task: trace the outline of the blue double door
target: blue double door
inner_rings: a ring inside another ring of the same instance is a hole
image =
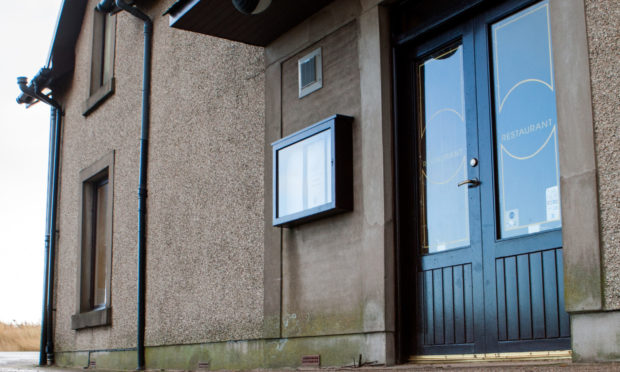
[[[398,106],[397,131],[397,165],[400,178],[409,178],[399,184],[399,230],[410,230],[400,234],[402,255],[408,262],[401,269],[401,287],[407,287],[410,298],[403,317],[408,318],[410,343],[415,354],[466,354],[570,349],[569,315],[564,311],[563,290],[561,219],[557,131],[561,123],[557,122],[548,1],[539,2],[509,1],[492,7],[480,7],[471,15],[437,31],[423,33],[396,48]]]

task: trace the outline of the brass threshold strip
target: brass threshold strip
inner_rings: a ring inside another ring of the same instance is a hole
[[[558,351],[544,351],[522,352],[496,353],[462,354],[438,355],[429,355],[411,356],[408,362],[415,363],[455,363],[478,362],[518,361],[565,360],[570,360],[572,353],[570,350],[560,350]]]

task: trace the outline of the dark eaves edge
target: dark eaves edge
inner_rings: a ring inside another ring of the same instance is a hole
[[[161,15],[163,16],[176,13],[179,9],[183,8],[183,7],[192,0],[177,0]]]

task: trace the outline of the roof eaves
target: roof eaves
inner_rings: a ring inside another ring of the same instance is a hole
[[[73,71],[75,63],[75,48],[81,29],[87,2],[83,0],[63,0],[60,9],[52,41],[48,55],[47,66],[52,70],[51,77],[51,81],[56,81],[65,76]]]
[[[176,13],[179,9],[183,8],[190,0],[177,0],[161,15],[163,16]]]

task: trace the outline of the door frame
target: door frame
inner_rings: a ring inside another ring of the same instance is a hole
[[[577,1],[550,0],[550,15],[552,42],[554,50],[554,69],[558,122],[558,140],[561,178],[560,182],[563,226],[562,233],[564,260],[565,306],[567,312],[603,310],[602,292],[597,173],[595,153],[594,130],[587,38],[585,22],[585,6],[581,0]],[[407,228],[416,225],[417,220],[414,195],[418,192],[417,182],[410,182],[415,165],[413,161],[415,152],[403,139],[414,129],[404,124],[412,120],[408,113],[400,109],[404,98],[398,84],[400,51],[405,44],[454,24],[467,13],[486,7],[491,2],[484,0],[472,0],[461,9],[440,17],[416,29],[412,28],[404,32],[399,23],[402,2],[392,6],[390,17],[392,32],[394,138],[395,248],[397,257],[396,274],[397,361],[405,362],[415,347],[410,333],[415,331],[415,320],[405,315],[415,308],[415,299],[407,295],[407,286],[415,282],[415,276],[408,276],[418,268],[404,266],[411,262],[417,262],[404,247],[417,240],[417,229]],[[414,193],[404,193],[403,190],[414,190]],[[589,223],[582,223],[585,215]]]

